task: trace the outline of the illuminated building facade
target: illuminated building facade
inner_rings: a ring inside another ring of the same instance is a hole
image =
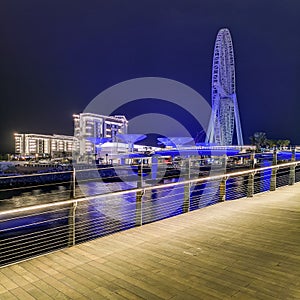
[[[53,157],[72,156],[76,153],[76,156],[81,156],[83,157],[94,154],[99,146],[94,140],[104,138],[109,138],[112,142],[116,142],[116,134],[127,134],[128,122],[125,116],[118,115],[114,116],[106,116],[89,113],[81,113],[73,115],[74,121],[74,136],[59,135],[29,134],[14,133],[15,145],[15,153],[22,156],[49,156]]]
[[[56,157],[64,155],[71,156],[74,149],[74,145],[75,145],[73,136],[59,135],[54,135],[32,134],[24,134],[14,133],[15,143],[15,153],[21,155],[37,155],[41,156],[48,155],[46,156]]]
[[[97,145],[91,140],[96,139],[107,138],[111,138],[112,142],[116,142],[116,134],[126,134],[128,129],[128,122],[125,116],[120,115],[112,116],[107,116],[90,113],[82,113],[78,114],[73,114],[74,126],[75,148],[78,155],[83,156],[88,155],[95,154]]]

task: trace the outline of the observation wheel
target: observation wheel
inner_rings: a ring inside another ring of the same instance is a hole
[[[211,143],[215,143],[219,145],[232,145],[232,143],[235,125],[236,125],[237,140],[239,145],[243,145],[242,133],[236,96],[235,74],[235,70],[233,46],[231,35],[227,28],[223,28],[218,33],[216,39],[214,50],[212,72],[212,113],[208,130],[206,141]]]

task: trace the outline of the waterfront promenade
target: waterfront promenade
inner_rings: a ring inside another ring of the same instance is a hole
[[[276,191],[256,195],[252,198],[246,198],[221,203],[185,214],[121,232],[27,261],[0,269],[0,299],[166,299],[300,299],[300,184],[281,188]]]

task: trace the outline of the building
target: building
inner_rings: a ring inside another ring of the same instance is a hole
[[[15,143],[15,153],[19,155],[26,156],[48,156],[52,157],[71,156],[75,145],[73,136],[59,135],[29,134],[24,134],[14,133]]]
[[[82,113],[78,114],[73,114],[74,126],[75,148],[78,156],[83,158],[87,156],[95,155],[97,152],[97,147],[100,147],[101,142],[96,143],[96,140],[101,141],[101,138],[108,138],[112,140],[112,142],[116,142],[117,138],[116,137],[117,134],[126,134],[128,129],[128,122],[125,116],[119,115],[111,116],[107,116],[91,113]]]
[[[29,134],[14,133],[15,143],[15,154],[22,156],[55,157],[71,156],[77,158],[81,157],[84,160],[92,155],[95,155],[99,150],[100,142],[95,142],[104,138],[110,139],[115,148],[116,136],[118,134],[127,134],[128,122],[125,116],[118,115],[114,116],[106,116],[90,113],[73,114],[74,124],[74,136],[59,135]],[[111,153],[114,150],[110,150]]]

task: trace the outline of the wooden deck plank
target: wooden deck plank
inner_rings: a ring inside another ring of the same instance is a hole
[[[18,300],[17,296],[13,295],[11,292],[7,291],[7,292],[1,294],[0,293],[1,297],[0,299],[11,300]]]
[[[101,286],[94,290],[98,294],[98,298],[95,298],[95,300],[99,299],[104,297],[105,299],[116,300],[122,300],[126,299],[126,298],[119,294],[115,292],[113,292],[107,288],[102,286]]]
[[[60,280],[58,280],[55,278],[50,276],[43,279],[43,281],[44,281],[51,286],[57,290],[61,293],[72,299],[83,299],[84,297],[84,295],[78,291],[71,287],[66,284],[62,283],[64,282]]]
[[[22,276],[15,272],[12,268],[6,268],[0,269],[0,272],[8,278],[12,280],[17,286],[18,287],[22,287],[22,286],[27,284],[31,282],[29,281]],[[6,280],[2,281],[5,282],[5,281]]]
[[[52,298],[56,300],[66,300],[70,299],[68,296],[58,290],[54,287],[42,280],[40,280],[38,281],[33,283],[32,285],[33,289],[37,290],[41,290],[46,294]],[[44,298],[39,298],[42,299]],[[38,297],[37,299],[39,299]]]
[[[0,269],[0,299],[166,299],[300,299],[300,183],[293,186],[281,188],[275,192],[259,194],[251,198],[229,201],[185,214],[121,232],[37,258]]]
[[[18,287],[17,283],[16,283],[10,279],[5,275],[1,272],[0,271],[0,280],[1,284],[6,290],[7,291],[14,289]],[[1,268],[0,270],[1,271]]]
[[[35,299],[51,300],[55,299],[45,293],[44,291],[35,287],[34,285],[31,284],[23,286],[23,289]]]
[[[35,300],[35,298],[25,291],[22,287],[18,287],[18,288],[11,290],[10,292],[14,295],[20,300]]]

